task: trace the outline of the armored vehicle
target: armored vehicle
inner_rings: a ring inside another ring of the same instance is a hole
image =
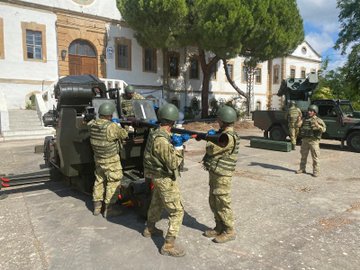
[[[56,130],[56,135],[46,137],[44,143],[44,153],[45,163],[62,174],[69,183],[86,193],[91,193],[94,181],[94,165],[93,154],[90,142],[90,136],[87,121],[97,117],[97,110],[103,102],[113,102],[117,108],[112,117],[116,119],[122,118],[121,111],[121,89],[107,89],[104,83],[96,77],[88,75],[68,76],[60,79],[55,87],[54,92],[57,103],[57,107],[45,114],[43,118],[44,126],[53,126]],[[134,131],[130,132],[120,151],[121,160],[124,176],[119,196],[121,202],[136,204],[145,214],[150,200],[150,182],[143,178],[143,153],[149,129],[144,123],[157,121],[152,100],[133,100],[135,119],[126,122],[128,126],[135,120],[141,120],[141,124],[134,127]]]
[[[278,96],[285,96],[285,105],[283,110],[272,110],[262,111],[258,110],[252,112],[252,117],[255,126],[264,131],[264,137],[279,141],[284,141],[289,134],[286,113],[289,107],[290,102],[294,101],[303,113],[305,117],[307,109],[310,104],[314,104],[318,106],[319,110],[318,116],[325,121],[327,128],[326,132],[322,136],[323,139],[339,140],[343,146],[345,141],[352,151],[360,152],[360,112],[354,110],[349,100],[316,100],[310,101],[310,98],[315,90],[318,83],[317,75],[313,73],[305,79],[297,79],[291,78],[283,81],[278,92]]]
[[[116,108],[113,116],[113,120],[129,130],[129,135],[120,149],[120,156],[124,176],[121,182],[120,193],[118,197],[121,203],[137,206],[141,214],[145,216],[151,199],[151,180],[144,178],[143,163],[143,156],[147,137],[151,128],[157,127],[157,118],[154,108],[154,101],[144,99],[132,100],[134,118],[128,119],[122,115],[121,100],[121,89],[107,89],[102,81],[91,75],[84,75],[80,76],[68,76],[60,79],[56,85],[54,91],[58,106],[43,116],[44,126],[53,126],[56,130],[56,135],[44,138],[44,155],[45,163],[63,176],[72,185],[86,193],[91,193],[94,181],[94,164],[92,148],[90,142],[90,133],[86,122],[96,117],[100,105],[106,102],[113,102]],[[209,140],[223,147],[228,144],[228,137],[222,133],[213,135],[182,129],[172,128],[173,133],[186,134],[198,140]]]

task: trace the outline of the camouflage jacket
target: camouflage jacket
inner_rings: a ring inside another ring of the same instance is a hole
[[[122,95],[121,106],[122,111],[124,115],[128,117],[130,116],[134,116],[133,108],[132,103],[133,100],[145,99],[143,96],[137,93],[134,93],[133,97],[130,99],[127,98],[125,94]]]
[[[289,127],[293,127],[294,128],[299,126],[297,125],[301,119],[302,118],[302,114],[301,110],[297,107],[295,106],[291,106],[293,107],[290,107],[286,114],[286,116],[288,123]]]
[[[183,159],[182,151],[176,150],[170,142],[170,133],[165,130],[165,129],[161,127],[157,129],[150,132],[147,142],[144,154],[144,166],[145,176],[152,179],[155,178],[164,178],[168,177],[174,180],[179,176],[179,167]]]

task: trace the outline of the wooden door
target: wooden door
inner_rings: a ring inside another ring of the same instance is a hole
[[[98,76],[97,59],[96,57],[83,56],[77,55],[69,55],[69,71],[70,75],[80,75],[91,74],[97,76]]]

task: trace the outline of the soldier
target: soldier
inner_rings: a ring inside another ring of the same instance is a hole
[[[237,115],[234,109],[228,106],[222,106],[217,113],[218,118],[217,120],[220,126],[218,133],[224,133],[229,137],[229,142],[227,146],[223,148],[211,142],[207,142],[206,149],[206,153],[203,159],[204,168],[209,172],[209,184],[210,188],[209,195],[209,202],[212,213],[213,212],[216,225],[214,229],[207,230],[204,232],[204,236],[212,238],[215,243],[222,243],[236,239],[236,233],[234,229],[234,219],[231,207],[231,182],[235,169],[237,160],[237,156],[239,148],[240,138],[234,130],[233,125],[237,118]],[[210,131],[207,133],[211,134],[215,133]]]
[[[169,226],[164,244],[161,249],[161,254],[176,257],[180,257],[185,255],[185,251],[180,247],[175,245],[175,240],[178,235],[179,230],[183,220],[184,211],[179,188],[177,180],[179,176],[179,166],[183,160],[182,151],[182,142],[174,146],[171,141],[171,135],[170,131],[175,122],[178,118],[179,113],[175,105],[171,104],[167,104],[159,109],[158,115],[160,122],[160,127],[150,132],[147,142],[144,154],[144,171],[145,177],[150,178],[154,186],[151,203],[147,215],[147,225],[143,233],[143,237],[162,235],[162,231],[155,227],[155,223],[160,220],[162,211],[165,208],[169,215]]]
[[[302,143],[300,152],[301,156],[300,169],[295,172],[299,174],[305,173],[307,158],[310,150],[313,161],[313,172],[312,177],[319,177],[319,165],[320,149],[319,145],[322,133],[326,131],[326,126],[324,122],[317,116],[318,111],[318,107],[315,105],[310,105],[308,108],[308,118],[303,121],[300,131],[300,135],[302,138]]]
[[[286,115],[288,123],[289,133],[289,134],[291,141],[292,146],[292,150],[295,150],[296,148],[296,143],[299,131],[299,121],[300,123],[302,117],[302,113],[300,109],[297,107],[295,102],[294,101],[290,101],[290,107]]]
[[[120,188],[121,179],[123,175],[120,161],[119,150],[121,140],[124,140],[128,135],[125,129],[110,121],[115,110],[115,105],[109,102],[105,102],[99,108],[99,119],[95,120],[91,120],[88,124],[90,128],[90,140],[94,154],[95,168],[95,177],[96,177],[93,190],[93,195],[94,209],[93,214],[96,216],[101,213],[102,205],[105,202],[105,209],[103,215],[105,218],[121,214],[121,210],[117,204],[116,206],[118,192]]]
[[[131,116],[135,116],[134,115],[132,104],[132,100],[143,99],[145,98],[141,95],[135,92],[135,88],[133,86],[129,85],[128,84],[125,88],[125,94],[122,95],[122,99],[121,106],[123,114],[127,117]]]

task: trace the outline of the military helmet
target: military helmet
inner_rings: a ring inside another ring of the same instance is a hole
[[[171,104],[166,104],[160,108],[158,112],[158,116],[160,120],[165,120],[174,121],[178,120],[179,116],[179,112],[177,107],[175,105]]]
[[[103,116],[112,115],[114,113],[115,109],[115,105],[113,103],[109,102],[106,102],[101,104],[98,111],[99,115],[105,115]]]
[[[237,119],[237,114],[235,110],[232,107],[225,105],[221,107],[220,108],[217,113],[217,115],[220,120],[225,123],[234,123]]]
[[[318,113],[318,106],[315,105],[311,105],[308,107],[308,111],[312,111],[316,112],[317,115]]]
[[[135,92],[135,88],[131,85],[127,85],[125,88],[125,93],[127,94],[131,94]]]

